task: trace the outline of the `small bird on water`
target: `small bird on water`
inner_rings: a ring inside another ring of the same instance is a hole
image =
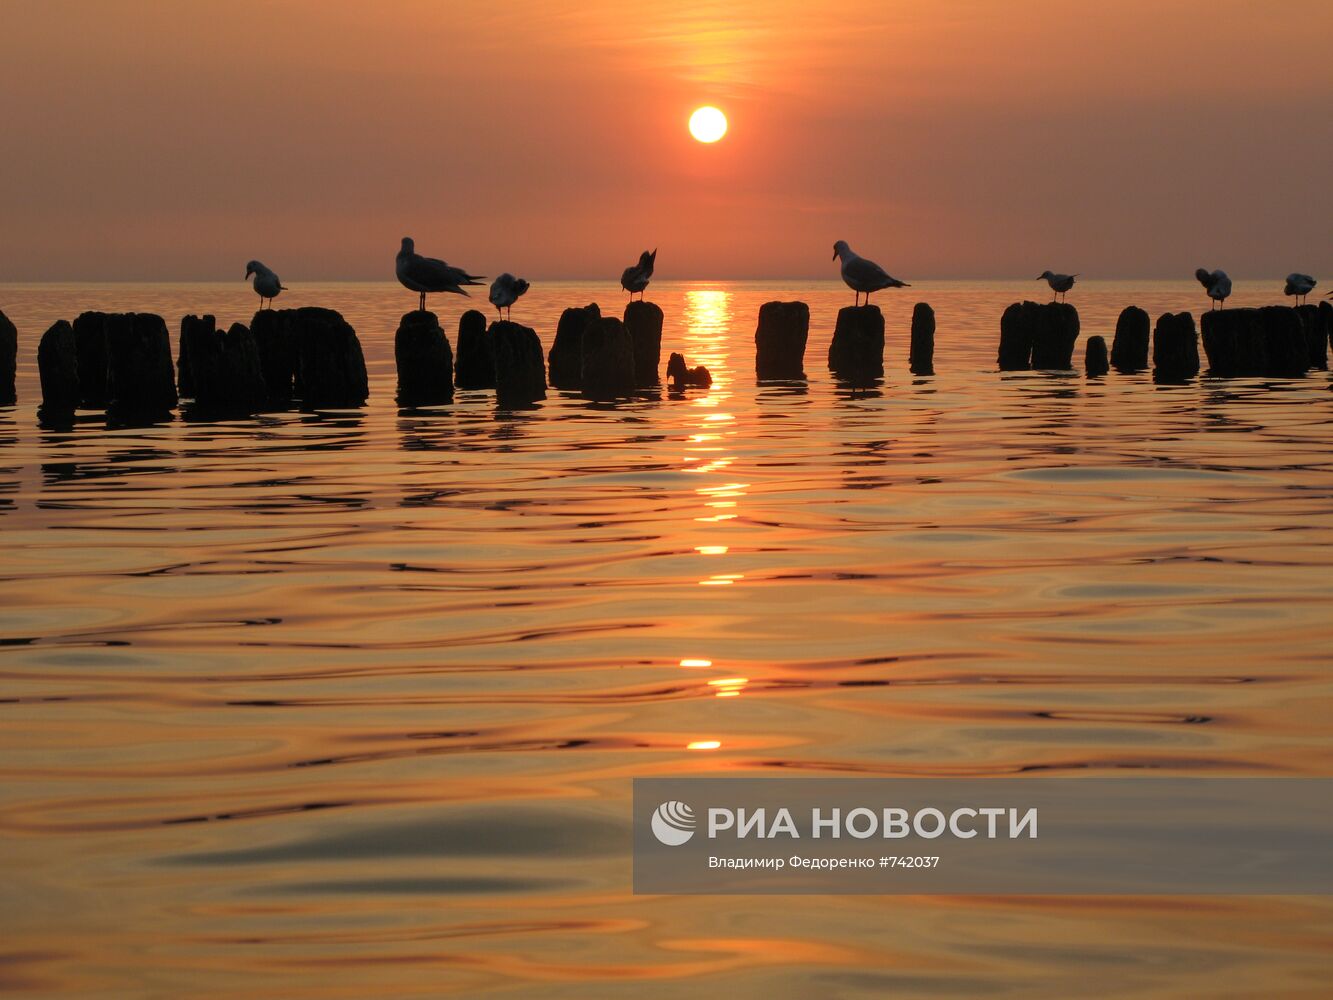
[[[1297,297],[1304,301],[1309,292],[1313,290],[1318,282],[1311,275],[1294,272],[1287,276],[1285,280],[1284,295]]]
[[[450,266],[442,260],[416,255],[414,241],[411,237],[403,237],[401,247],[396,257],[396,276],[401,284],[420,295],[420,310],[425,311],[427,293],[447,292],[468,295],[460,286],[481,284],[483,276],[471,275],[462,269]]]
[[[635,293],[639,293],[641,298],[653,274],[657,249],[650,251],[644,251],[640,256],[637,264],[627,268],[623,271],[621,281],[622,288],[630,293],[631,300]]]
[[[1057,295],[1063,298],[1074,285],[1078,275],[1057,274],[1047,269],[1034,280],[1045,280],[1053,291],[1053,303]]]
[[[496,278],[490,287],[489,300],[497,309],[497,314],[503,315],[500,310],[510,310],[513,303],[529,289],[530,285],[525,279],[517,278],[506,271]]]
[[[1219,269],[1210,272],[1200,267],[1195,273],[1195,277],[1205,288],[1208,296],[1223,309],[1225,300],[1232,293],[1232,282],[1227,273]]]
[[[844,282],[856,292],[856,304],[860,306],[860,294],[865,294],[868,306],[870,293],[880,289],[910,287],[909,284],[892,277],[878,264],[856,254],[843,239],[833,245],[833,259],[841,259],[841,275]]]
[[[281,283],[278,275],[262,263],[256,260],[247,262],[245,280],[249,280],[252,274],[254,275],[253,289],[261,297],[261,311],[266,299],[271,307],[272,299],[286,289]]]

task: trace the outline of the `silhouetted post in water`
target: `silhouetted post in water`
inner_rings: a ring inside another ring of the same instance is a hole
[[[403,315],[395,335],[395,358],[397,374],[397,405],[404,407],[426,406],[452,402],[454,394],[454,360],[452,350],[434,312],[416,310]]]
[[[136,418],[154,418],[168,414],[178,403],[168,330],[161,316],[144,313],[107,314],[105,318],[106,389],[109,400],[107,407],[109,419]],[[82,372],[81,358],[78,370]]]
[[[810,316],[808,304],[800,301],[770,301],[761,306],[755,335],[756,355],[756,374],[759,379],[805,379],[803,360],[808,338]]]
[[[1205,313],[1202,317],[1202,339],[1209,366],[1209,374],[1218,377],[1232,377],[1249,374],[1258,375],[1264,369],[1265,361],[1257,311],[1253,309],[1230,309]]]
[[[1203,340],[1211,374],[1220,377],[1292,377],[1304,374],[1309,365],[1310,348],[1301,319],[1295,309],[1283,306],[1272,306],[1259,309],[1231,309],[1205,314],[1203,321]]]
[[[604,401],[633,397],[635,388],[635,357],[630,337],[622,322],[612,317],[602,317],[589,322],[583,331],[581,339],[582,349],[581,384],[582,395],[588,399]]]
[[[711,374],[705,366],[698,366],[693,369],[689,369],[682,354],[671,353],[667,369],[667,376],[672,392],[678,392],[688,388],[710,388],[712,383]]]
[[[199,319],[192,315],[182,318],[178,341],[176,368],[176,382],[178,394],[182,399],[195,397],[195,391],[188,353],[189,343],[186,334],[187,322]],[[210,323],[214,321],[213,316],[207,316]]]
[[[479,310],[468,310],[460,317],[457,344],[458,348],[454,376],[459,389],[484,389],[496,387],[495,362],[492,353],[492,343],[487,334],[487,317]]]
[[[1264,375],[1278,377],[1292,377],[1303,376],[1309,368],[1309,352],[1301,319],[1294,308],[1283,306],[1270,306],[1259,309],[1266,361]]]
[[[240,323],[233,324],[225,333],[217,329],[214,317],[189,315],[182,319],[181,340],[182,374],[188,374],[194,402],[191,413],[209,415],[250,415],[262,409],[266,399],[257,345],[251,331]]]
[[[1064,302],[1040,303],[1026,301],[1010,305],[1001,317],[1001,333],[998,363],[1000,370],[1071,370],[1074,349],[1080,329],[1079,317],[1075,307]]]
[[[1132,373],[1146,370],[1148,366],[1150,335],[1150,318],[1146,311],[1136,306],[1128,306],[1120,313],[1117,322],[1110,354],[1110,363],[1120,373]]]
[[[1000,339],[998,357],[998,366],[1001,371],[1029,370],[1031,366],[1033,323],[1029,314],[1034,302],[1014,303],[1007,307],[1002,315],[1000,325]]]
[[[1318,306],[1306,304],[1295,308],[1302,325],[1307,351],[1308,368],[1315,370],[1328,370],[1328,348],[1329,332],[1326,326],[1326,316],[1331,315]]]
[[[874,305],[843,307],[839,312],[833,337],[829,350],[828,361],[830,370],[841,378],[857,381],[883,376],[884,319],[879,307]]]
[[[682,354],[674,352],[670,354],[667,369],[667,379],[673,389],[683,389],[689,372],[684,358]]]
[[[80,392],[74,331],[69,322],[60,319],[46,331],[39,342],[37,356],[42,396],[40,415],[45,418],[71,416],[80,403]]]
[[[104,409],[108,403],[107,387],[106,314],[98,312],[84,312],[74,319],[73,326],[76,348],[80,390],[80,406],[85,408]]]
[[[919,375],[934,375],[933,361],[934,339],[936,327],[935,313],[929,304],[922,302],[915,305],[912,316],[909,358],[909,367],[912,374]]]
[[[1165,313],[1158,318],[1153,335],[1153,351],[1154,379],[1160,381],[1180,381],[1195,377],[1199,370],[1198,338],[1192,314],[1187,311],[1177,314]]]
[[[303,409],[356,407],[364,404],[368,396],[368,382],[363,353],[355,331],[337,311],[314,307],[307,307],[288,311],[297,351],[299,377]]]
[[[1033,312],[1035,319],[1032,348],[1031,367],[1037,370],[1073,370],[1073,352],[1080,332],[1080,321],[1076,307],[1064,302],[1038,304]]]
[[[508,409],[520,408],[546,398],[546,382],[543,352],[539,337],[533,329],[510,321],[499,321],[492,325],[488,334],[493,357],[497,407]]]
[[[1109,372],[1109,364],[1107,348],[1104,338],[1095,334],[1087,339],[1085,351],[1085,372],[1090,377],[1101,377]]]
[[[268,309],[255,312],[249,328],[256,344],[265,394],[265,409],[287,409],[292,402],[299,363],[295,339],[290,320],[291,310]]]
[[[16,404],[17,329],[4,313],[0,311],[0,406],[7,406]]]
[[[625,311],[624,325],[629,335],[634,354],[635,375],[636,385],[640,387],[656,386],[660,383],[659,373],[662,331],[664,318],[661,308],[654,303],[639,300],[629,302]]]
[[[601,318],[600,310],[596,302],[584,307],[567,308],[562,312],[548,357],[548,378],[551,386],[562,390],[576,390],[582,388],[582,341],[585,328],[592,322]]]
[[[1321,301],[1318,306],[1318,310],[1322,319],[1323,327],[1329,347],[1333,349],[1333,303],[1326,301]]]

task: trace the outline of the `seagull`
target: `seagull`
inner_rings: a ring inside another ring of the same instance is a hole
[[[1308,293],[1313,290],[1317,283],[1316,279],[1306,274],[1294,272],[1286,276],[1284,292],[1285,295],[1299,297],[1303,302]]]
[[[645,251],[640,255],[638,264],[625,269],[622,274],[621,282],[622,288],[629,292],[631,297],[637,292],[641,297],[649,282],[654,270],[655,260],[657,249],[650,252]]]
[[[273,298],[286,288],[281,285],[278,275],[262,263],[256,260],[252,260],[247,263],[245,281],[254,275],[253,287],[255,291],[261,298],[261,311],[264,307],[264,303],[267,298],[270,306]]]
[[[497,309],[498,315],[502,309],[511,309],[513,303],[529,289],[530,285],[525,279],[517,278],[507,272],[497,277],[490,287],[489,300]]]
[[[860,306],[859,295],[864,292],[868,306],[870,292],[888,288],[911,287],[906,283],[894,278],[888,274],[877,264],[856,254],[843,239],[834,244],[833,259],[841,258],[841,275],[844,282],[856,292],[856,304]]]
[[[1053,291],[1053,303],[1057,294],[1063,297],[1074,286],[1077,275],[1069,275],[1054,273],[1047,269],[1034,280],[1046,280]]]
[[[1232,289],[1232,282],[1228,275],[1220,269],[1210,272],[1200,267],[1195,273],[1195,277],[1205,288],[1209,297],[1220,304],[1221,308],[1224,308],[1225,299],[1230,296]]]
[[[469,275],[465,270],[451,266],[438,259],[423,257],[415,253],[413,238],[404,237],[396,259],[396,277],[405,287],[420,294],[420,310],[425,311],[426,293],[445,292],[468,295],[460,285],[480,285],[482,276]]]

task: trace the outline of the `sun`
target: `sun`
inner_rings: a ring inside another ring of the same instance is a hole
[[[689,121],[689,129],[692,136],[701,143],[713,143],[719,140],[726,134],[728,126],[727,120],[722,111],[715,107],[709,106],[697,108],[692,114]]]

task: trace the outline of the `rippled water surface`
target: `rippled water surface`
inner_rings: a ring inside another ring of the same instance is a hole
[[[839,388],[822,364],[835,312],[851,296],[839,285],[654,283],[651,296],[667,313],[663,346],[713,370],[713,389],[607,407],[556,392],[533,410],[497,413],[490,392],[461,392],[454,406],[400,413],[393,404],[392,331],[414,297],[391,284],[296,286],[279,303],[337,307],[359,331],[371,369],[372,397],[365,409],[109,431],[90,412],[68,433],[38,428],[35,341],[49,322],[91,308],[162,312],[174,333],[186,311],[245,321],[254,293],[229,285],[0,286],[0,306],[20,329],[20,406],[0,412],[0,895],[0,988],[110,996],[798,996],[1323,996],[1330,978],[1330,906],[1313,899],[638,897],[629,894],[629,779],[657,775],[888,775],[1329,774],[1333,576],[1333,400],[1328,377],[1155,385],[1150,377],[994,372],[999,312],[1038,285],[926,283],[882,301],[889,327],[887,378],[869,392]],[[753,322],[763,300],[801,297],[813,306],[807,382],[755,384]],[[1199,310],[1196,285],[1082,283],[1073,295],[1086,333],[1109,334],[1121,306]],[[616,312],[624,297],[608,285],[539,284],[514,311],[549,343],[560,308],[596,300]],[[918,297],[938,311],[937,377],[907,374],[905,326]],[[461,302],[432,301],[452,339]]]

